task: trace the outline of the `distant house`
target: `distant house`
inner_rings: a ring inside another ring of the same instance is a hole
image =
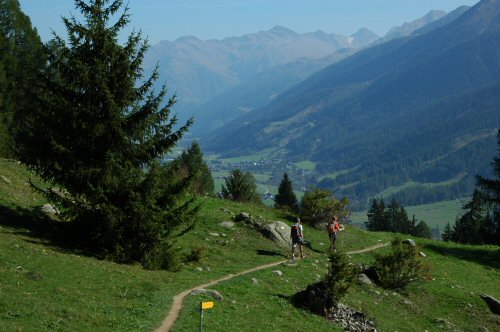
[[[274,200],[274,196],[271,192],[267,191],[262,195],[262,199],[265,200]]]

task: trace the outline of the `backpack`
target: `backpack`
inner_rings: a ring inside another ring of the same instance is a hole
[[[329,223],[331,224],[328,224],[328,233],[330,234],[334,233],[335,229],[335,225],[333,223]]]
[[[292,227],[291,225],[291,234],[292,238],[298,238],[299,236],[299,230],[297,225],[293,225]]]

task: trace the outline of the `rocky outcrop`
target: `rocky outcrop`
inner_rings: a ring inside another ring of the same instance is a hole
[[[319,315],[324,316],[334,323],[341,325],[345,331],[362,331],[377,332],[374,322],[366,318],[365,314],[354,310],[340,303],[333,301],[333,300],[326,291],[326,288],[322,281],[308,286],[305,290],[293,295],[292,300],[295,306],[308,310]]]
[[[235,222],[240,222],[257,230],[263,235],[277,244],[283,246],[287,246],[291,245],[291,241],[290,234],[291,229],[289,225],[284,222],[280,221],[268,221],[261,217],[257,219],[251,217],[249,213],[241,212],[234,217]]]

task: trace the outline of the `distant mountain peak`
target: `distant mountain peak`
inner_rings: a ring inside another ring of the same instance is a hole
[[[278,25],[277,25],[268,31],[268,32],[281,35],[294,35],[297,33],[285,27]]]

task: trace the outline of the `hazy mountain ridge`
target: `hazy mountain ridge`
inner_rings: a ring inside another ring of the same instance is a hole
[[[366,37],[371,34],[366,31],[357,35],[349,36],[342,36],[334,34],[328,34],[322,31],[300,34],[283,27],[277,26],[268,31],[263,31],[238,37],[230,37],[220,40],[201,40],[193,36],[182,37],[174,41],[163,41],[151,47],[145,58],[144,68],[150,72],[158,62],[161,80],[168,78],[168,86],[174,87],[180,102],[179,108],[189,104],[199,104],[240,84],[273,67],[296,61],[302,58],[313,59],[320,59],[329,55],[342,48],[366,45],[379,37],[372,33],[372,38]]]
[[[271,68],[244,82],[216,96],[203,104],[185,109],[186,113],[195,116],[195,123],[191,131],[196,135],[206,133],[238,117],[265,105],[277,96],[315,72],[350,55],[371,44],[376,43],[380,40],[377,35],[364,27],[347,39],[352,47],[340,49],[328,56],[320,59],[301,58],[301,59]],[[422,18],[415,20],[413,24],[405,23],[404,34],[409,35],[425,23],[443,20],[447,16],[438,15],[432,12]],[[326,39],[331,38],[321,30],[314,33],[318,38]],[[283,33],[293,33],[286,29]]]
[[[424,34],[401,38],[364,50],[317,73],[277,98],[263,109],[255,111],[222,128],[211,146],[230,155],[250,153],[269,147],[280,147],[288,150],[290,158],[316,160],[321,171],[328,172],[357,167],[357,171],[323,184],[335,188],[351,186],[350,194],[360,197],[362,191],[376,193],[380,183],[368,184],[373,176],[381,178],[379,182],[389,186],[420,178],[451,179],[459,172],[469,171],[469,177],[460,183],[462,191],[468,190],[473,174],[486,171],[494,151],[494,138],[488,137],[490,144],[486,140],[472,142],[484,155],[476,156],[481,162],[466,160],[471,146],[447,156],[452,149],[449,143],[459,139],[462,134],[491,130],[500,126],[500,113],[497,108],[500,102],[494,93],[500,81],[500,55],[496,51],[500,46],[499,30],[500,4],[494,1],[483,1],[450,23]],[[440,160],[435,165],[423,164],[432,159]],[[462,159],[458,168],[451,165]],[[478,148],[482,143],[486,148]]]

